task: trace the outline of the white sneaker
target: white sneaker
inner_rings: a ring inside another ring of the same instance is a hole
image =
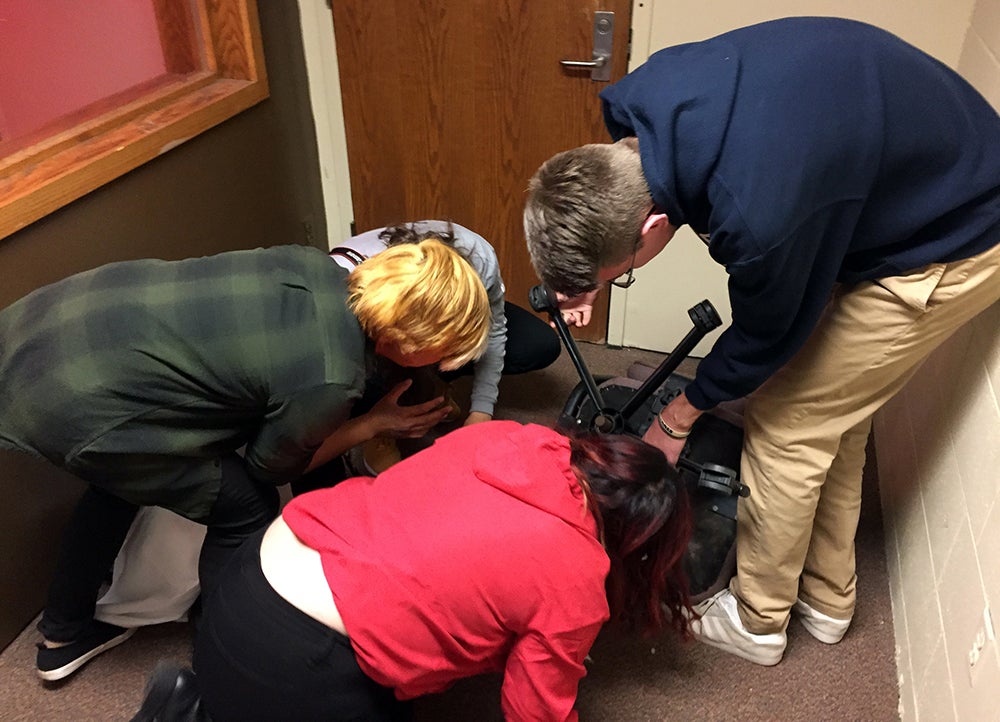
[[[695,611],[702,617],[691,622],[691,630],[698,640],[760,665],[767,666],[776,665],[782,658],[787,640],[785,632],[766,634],[752,634],[745,629],[738,614],[736,599],[728,589],[724,589],[695,607]]]
[[[830,617],[813,608],[799,598],[793,607],[793,611],[807,631],[816,639],[826,644],[835,644],[841,641],[851,624],[851,619],[843,620]]]

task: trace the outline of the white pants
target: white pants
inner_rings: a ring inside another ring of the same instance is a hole
[[[206,527],[159,507],[141,507],[115,562],[112,585],[98,601],[95,616],[98,620],[124,627],[133,627],[182,620],[199,594],[198,561]]]

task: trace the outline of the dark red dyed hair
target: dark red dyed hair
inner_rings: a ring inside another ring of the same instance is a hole
[[[685,637],[689,636],[687,621],[691,608],[688,581],[684,566],[684,556],[693,528],[691,508],[686,490],[678,472],[669,464],[660,450],[630,435],[587,433],[570,433],[571,465],[581,481],[611,561],[610,570],[606,585],[612,621],[624,624],[627,628],[654,634],[669,626]]]

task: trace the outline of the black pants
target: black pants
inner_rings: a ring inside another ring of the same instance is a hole
[[[561,345],[558,335],[547,323],[527,310],[509,302],[505,302],[505,313],[507,325],[507,342],[505,348],[504,364],[502,374],[507,375],[515,375],[545,368],[555,362],[561,351]],[[474,366],[470,364],[450,374],[455,376],[472,373]]]
[[[521,374],[545,368],[555,362],[561,351],[561,343],[557,334],[548,324],[526,310],[509,302],[505,302],[505,312],[507,327],[507,335],[502,372],[504,376]],[[414,378],[414,385],[409,388],[400,399],[401,404],[416,404],[433,397],[435,390],[419,378]],[[460,377],[471,375],[475,372],[475,363],[471,362],[456,370],[445,372],[438,371],[436,367],[423,367],[430,375],[435,374],[446,381],[452,381]],[[415,369],[395,367],[396,374],[390,373],[384,381],[385,387],[375,391],[380,394],[372,400],[372,404],[400,380],[411,377]]]
[[[54,579],[50,587],[45,610],[37,628],[51,642],[71,642],[81,636],[93,622],[98,595],[138,511],[138,506],[90,485],[77,506],[62,538]],[[218,497],[208,517],[198,521],[207,525],[208,529],[199,560],[199,574],[203,592],[210,590],[222,566],[242,542],[277,516],[280,503],[276,488],[255,481],[247,475],[242,459],[234,453],[222,459],[222,479]]]
[[[264,577],[260,563],[261,532],[247,541],[225,567],[212,594],[204,599],[201,628],[194,649],[194,665],[203,704],[214,722],[261,720],[398,721],[410,719],[410,704],[397,701],[392,690],[377,684],[360,669],[348,638],[298,610],[278,595]]]

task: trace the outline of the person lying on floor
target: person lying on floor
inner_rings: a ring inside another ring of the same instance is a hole
[[[0,313],[0,446],[45,458],[89,484],[64,534],[55,576],[38,629],[45,636],[37,655],[38,674],[46,681],[63,679],[100,653],[126,640],[133,630],[94,621],[95,601],[140,505],[159,505],[208,527],[198,564],[202,590],[239,543],[274,519],[279,509],[276,488],[376,434],[422,434],[442,419],[441,398],[408,408],[396,403],[405,386],[394,389],[363,415],[350,418],[352,408],[364,389],[372,358],[378,353],[404,366],[462,367],[481,353],[489,328],[488,300],[481,280],[457,252],[442,243],[430,240],[389,250],[349,274],[318,249],[292,245],[169,262],[149,259],[108,264],[36,290]]]
[[[446,689],[459,678],[503,670],[501,704],[506,720],[576,720],[575,703],[586,657],[602,625],[610,619],[629,628],[654,632],[667,626],[686,636],[690,604],[682,560],[693,526],[684,485],[661,451],[630,436],[559,431],[510,421],[493,421],[459,428],[374,478],[359,477],[293,498],[276,521],[248,541],[224,571],[213,593],[206,599],[192,664],[202,710],[214,720],[405,720],[410,715],[407,700]],[[191,670],[162,669],[149,680],[145,706],[136,720],[154,719],[175,689],[189,688]]]

